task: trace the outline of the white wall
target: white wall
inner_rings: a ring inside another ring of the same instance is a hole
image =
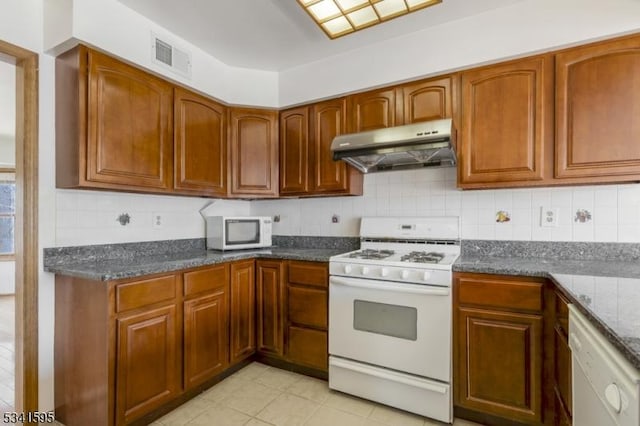
[[[115,0],[55,0],[56,4],[49,4],[45,10],[45,33],[44,48],[59,53],[58,44],[66,45],[65,40],[71,37],[104,50],[109,53],[149,69],[156,73],[232,104],[278,107],[278,72],[246,69],[228,66],[205,52],[164,29],[143,16]],[[162,37],[167,37],[179,47],[192,53],[192,75],[190,79],[181,76],[151,61],[151,31]]]
[[[527,0],[508,7],[492,10],[479,15],[443,24],[401,37],[395,38],[318,61],[286,70],[280,73],[280,105],[285,106],[356,91],[371,87],[387,85],[395,82],[444,73],[451,70],[465,68],[474,65],[546,50],[579,42],[640,29],[640,2],[636,0]]]
[[[452,215],[461,217],[462,238],[469,239],[580,241],[617,242],[640,242],[640,184],[594,186],[555,188],[462,191],[456,188],[456,168],[441,168],[377,173],[364,176],[364,196],[264,201],[251,202],[251,215],[281,215],[281,222],[274,224],[274,235],[317,235],[358,236],[359,218],[363,216],[429,216]],[[540,215],[543,208],[559,208],[559,226],[555,228],[540,227]],[[576,210],[588,210],[592,219],[584,223],[575,220]],[[509,213],[510,221],[497,224],[495,215],[501,210]],[[331,220],[333,214],[340,215],[340,223],[334,224]]]

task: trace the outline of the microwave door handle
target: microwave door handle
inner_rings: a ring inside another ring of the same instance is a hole
[[[403,284],[396,284],[388,282],[376,281],[375,284],[370,284],[366,281],[359,281],[337,277],[330,277],[330,283],[332,284],[350,287],[355,287],[375,290],[390,291],[401,293],[405,293],[438,296],[448,296],[450,293],[450,288],[445,288],[419,285]]]

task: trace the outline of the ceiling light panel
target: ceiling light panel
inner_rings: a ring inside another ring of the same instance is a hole
[[[359,9],[347,14],[347,18],[355,28],[357,30],[374,24],[379,22],[379,18],[372,6],[369,6]]]
[[[365,6],[370,6],[370,0],[335,0],[338,5],[342,10],[342,11],[347,12],[364,7]]]
[[[322,22],[338,17],[342,15],[341,11],[333,0],[323,0],[308,6],[308,10],[317,22]]]
[[[404,14],[408,13],[408,7],[404,0],[383,0],[375,4],[375,8],[379,15],[381,19],[388,19]]]
[[[333,39],[405,14],[437,4],[443,0],[296,0],[300,4],[329,37]]]

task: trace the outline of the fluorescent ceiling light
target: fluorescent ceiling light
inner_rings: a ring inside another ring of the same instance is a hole
[[[442,2],[442,0],[296,0],[303,7],[326,34],[332,39],[378,24],[396,17],[410,13]]]

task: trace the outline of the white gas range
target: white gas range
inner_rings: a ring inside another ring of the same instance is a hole
[[[361,249],[330,258],[329,336],[329,387],[338,390],[446,422],[452,422],[451,370],[451,302],[452,266],[460,253],[460,230],[458,217],[411,217],[393,218],[365,217],[360,224]]]

